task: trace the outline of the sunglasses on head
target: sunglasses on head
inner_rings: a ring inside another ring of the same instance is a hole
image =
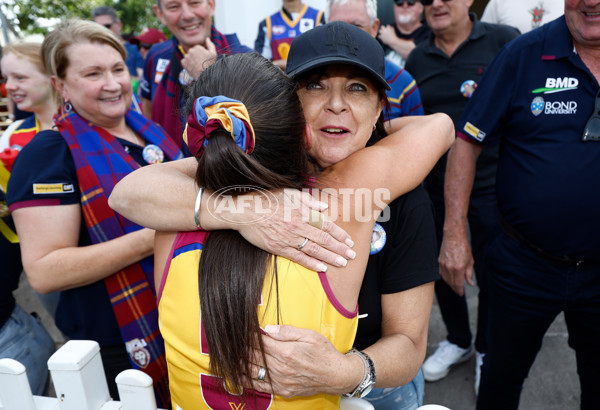
[[[593,141],[600,141],[600,90],[596,96],[595,103],[595,108],[592,114],[588,120],[586,124],[582,138],[582,142]]]
[[[397,6],[401,6],[405,3],[406,3],[410,6],[412,6],[419,0],[394,0],[394,2]]]
[[[423,6],[428,6],[432,4],[434,0],[420,0],[420,2],[421,2]],[[452,0],[443,0],[441,1],[446,2],[450,1]]]

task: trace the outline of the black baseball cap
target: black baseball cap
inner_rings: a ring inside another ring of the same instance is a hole
[[[385,89],[389,90],[390,86],[385,79],[385,65],[383,48],[370,34],[357,27],[342,21],[335,21],[314,28],[302,34],[294,39],[289,50],[286,67],[286,73],[293,78],[317,67],[333,64],[347,64],[356,66],[366,71],[374,77]]]

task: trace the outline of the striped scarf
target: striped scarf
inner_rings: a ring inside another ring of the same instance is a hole
[[[156,88],[155,94],[152,98],[152,120],[162,125],[176,145],[181,148],[183,143],[182,139],[183,127],[185,120],[182,109],[185,105],[185,91],[179,81],[179,77],[182,67],[180,62],[183,57],[182,53],[178,49],[178,42],[174,37],[172,40],[174,45],[171,59],[163,74],[160,84]],[[213,27],[211,29],[211,40],[215,45],[218,54],[231,54],[232,51],[226,37]]]
[[[75,163],[81,194],[81,204],[85,221],[92,243],[96,244],[113,239],[142,228],[114,212],[108,205],[108,199],[116,183],[139,166],[131,156],[127,154],[115,137],[105,130],[90,123],[72,111],[55,119],[59,131],[67,143]],[[150,256],[108,277],[104,280],[133,368],[142,370],[152,377],[159,407],[168,408],[170,400],[163,338],[159,333],[155,291],[153,284],[153,260]],[[157,145],[164,151],[166,157],[173,160],[181,158],[181,153],[161,128],[134,111],[129,110],[126,115],[126,123],[139,135],[149,143]]]

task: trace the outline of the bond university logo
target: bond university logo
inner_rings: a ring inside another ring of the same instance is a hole
[[[536,117],[543,113],[549,115],[575,114],[577,110],[577,101],[546,101],[542,96],[538,95],[531,101],[531,112]],[[546,79],[545,86],[543,87],[532,90],[532,94],[554,94],[578,89],[579,82],[577,78],[569,77],[550,77]]]
[[[544,108],[545,102],[543,98],[539,96],[538,96],[533,99],[533,100],[531,104],[531,112],[532,112],[534,116],[538,116],[542,113]]]

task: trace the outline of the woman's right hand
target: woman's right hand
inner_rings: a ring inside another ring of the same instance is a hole
[[[351,249],[353,243],[349,235],[341,228],[320,214],[324,221],[321,229],[309,224],[312,211],[314,219],[327,205],[315,199],[307,192],[289,189],[269,193],[268,196],[261,193],[247,193],[241,203],[238,196],[238,206],[244,203],[254,204],[254,206],[242,206],[244,212],[235,216],[236,222],[229,224],[229,228],[237,230],[247,240],[254,245],[271,253],[287,258],[304,266],[309,269],[319,271],[327,271],[325,263],[335,266],[345,266],[348,259],[353,259],[357,254]],[[307,237],[308,242],[301,247]]]

